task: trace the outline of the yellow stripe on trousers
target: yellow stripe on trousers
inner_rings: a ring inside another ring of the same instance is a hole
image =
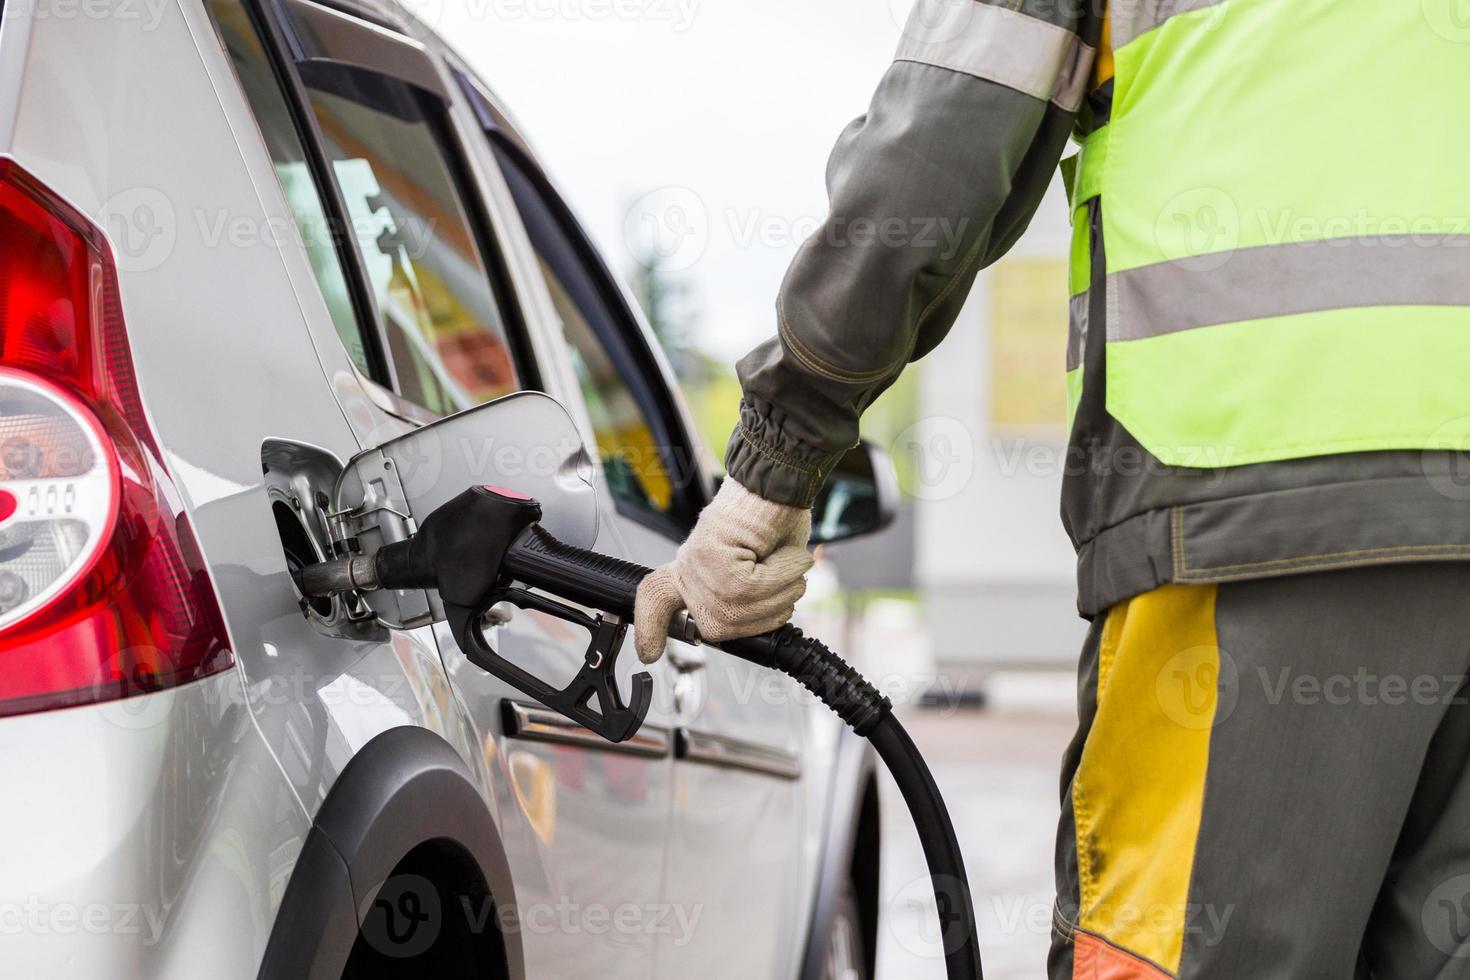
[[[1216,586],[1167,585],[1118,605],[1108,612],[1099,647],[1096,715],[1086,739],[1072,793],[1077,833],[1082,929],[1174,975],[1180,970],[1190,880],[1200,824],[1220,661],[1215,624]],[[1151,975],[1142,963],[1138,976]]]
[[[1111,7],[1105,11],[1100,43],[1094,61],[1090,89],[1095,89],[1114,77],[1115,67],[1111,33]]]

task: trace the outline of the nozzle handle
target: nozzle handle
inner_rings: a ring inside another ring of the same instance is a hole
[[[516,539],[505,553],[502,569],[509,577],[567,600],[606,611],[626,621],[632,619],[638,585],[651,570],[644,566],[563,543],[538,524],[532,524]]]

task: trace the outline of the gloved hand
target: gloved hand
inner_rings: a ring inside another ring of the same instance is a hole
[[[730,477],[726,479],[712,502],[701,513],[694,529],[672,561],[646,576],[638,589],[635,612],[636,649],[641,662],[651,664],[662,656],[669,622],[678,609],[687,609],[702,637],[713,641],[758,634],[779,627],[790,619],[796,603],[806,590],[805,576],[814,563],[806,548],[811,526],[811,511],[772,502],[753,493]]]

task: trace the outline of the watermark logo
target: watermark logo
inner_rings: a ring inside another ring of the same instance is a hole
[[[1160,211],[1155,228],[1156,241],[1165,259],[1191,271],[1210,271],[1224,266],[1240,239],[1240,214],[1234,199],[1222,189],[1206,187],[1187,190],[1171,198]]]
[[[1156,700],[1163,714],[1176,725],[1189,730],[1205,730],[1223,723],[1234,710],[1239,694],[1239,673],[1234,661],[1227,652],[1215,646],[1199,645],[1179,651],[1169,658],[1159,670],[1155,679]]]
[[[366,942],[383,955],[396,958],[409,958],[421,955],[433,945],[442,928],[443,912],[438,892],[429,880],[417,874],[399,874],[388,878],[360,910],[361,935]]]
[[[81,20],[94,21],[108,20],[136,23],[144,33],[156,30],[167,12],[176,8],[167,0],[21,0],[16,19],[28,16],[35,20],[77,21]]]
[[[1460,44],[1470,44],[1470,0],[1421,0],[1421,8],[1425,21],[1436,35],[1450,42]]]
[[[1444,954],[1456,958],[1470,958],[1470,874],[1462,874],[1447,879],[1430,892],[1421,910],[1421,922],[1425,936],[1434,947]]]
[[[886,916],[890,934],[900,948],[912,956],[924,959],[940,959],[963,944],[969,936],[964,909],[968,899],[966,883],[949,875],[915,877],[899,889],[889,904],[890,915]]]
[[[444,0],[398,0],[407,15],[407,33],[418,40],[428,40],[443,26],[445,15]]]
[[[1470,445],[1470,417],[1460,417],[1447,421],[1425,440],[1426,449],[1421,456],[1421,471],[1432,488],[1441,496],[1453,501],[1470,501],[1470,453],[1465,447]]]
[[[136,937],[144,948],[153,947],[162,939],[172,904],[90,902],[83,904],[67,902],[47,902],[34,895],[22,901],[0,902],[0,936],[51,936],[104,935]]]
[[[177,238],[177,222],[174,208],[170,199],[155,187],[135,187],[118,192],[103,202],[96,217],[98,223],[106,232],[113,246],[115,261],[119,270],[127,272],[144,272],[157,268],[172,254]]]
[[[962,493],[973,477],[975,466],[975,446],[971,432],[959,419],[943,416],[929,416],[921,419],[901,431],[891,444],[890,451],[895,458],[902,458],[910,462],[902,490],[915,499],[929,501],[950,499]]]
[[[167,661],[162,651],[153,646],[141,645],[128,647],[114,652],[97,669],[94,682],[103,689],[121,684],[123,696],[103,701],[96,706],[99,716],[121,729],[128,731],[148,730],[165,723],[171,716],[177,698],[165,690],[156,673],[156,666]]]
[[[889,0],[890,14],[906,40],[928,44],[935,44],[954,39],[969,31],[980,6],[971,0]]]
[[[623,229],[625,246],[629,254],[646,267],[669,272],[684,271],[692,267],[702,258],[709,244],[710,232],[710,218],[703,200],[692,190],[682,187],[666,187],[645,194],[632,204],[626,215]]]

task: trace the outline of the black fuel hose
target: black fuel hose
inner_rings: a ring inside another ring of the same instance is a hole
[[[973,901],[961,852],[946,805],[929,768],[906,730],[892,713],[889,700],[819,640],[788,624],[774,631],[754,637],[706,643],[749,662],[788,674],[804,685],[872,745],[896,783],[918,831],[934,891],[948,980],[983,980]],[[649,568],[562,543],[538,525],[532,525],[507,549],[502,567],[508,576],[549,593],[632,620],[638,585]],[[677,639],[700,641],[691,624],[677,630]]]

